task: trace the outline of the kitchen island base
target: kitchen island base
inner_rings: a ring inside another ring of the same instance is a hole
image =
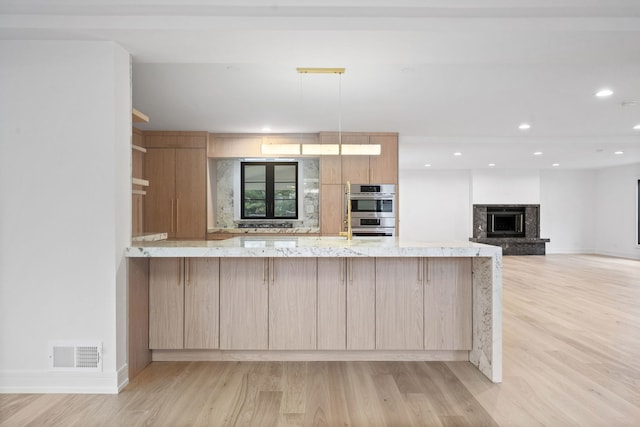
[[[153,242],[129,248],[126,254],[131,258],[149,258],[149,343],[132,343],[151,349],[154,361],[198,360],[297,361],[329,360],[469,361],[494,382],[501,382],[501,248],[466,242],[440,244],[421,242],[400,242],[393,238],[361,238],[351,241],[319,237],[267,238],[236,238],[223,241],[191,242]]]

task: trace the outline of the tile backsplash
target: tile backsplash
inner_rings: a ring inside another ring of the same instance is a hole
[[[245,222],[257,223],[261,220],[241,220],[239,207],[240,199],[240,167],[241,159],[217,159],[215,168],[216,174],[214,203],[216,228],[238,228],[238,224]],[[317,228],[319,224],[319,158],[300,158],[298,161],[300,174],[299,179],[300,189],[303,193],[298,197],[302,200],[299,206],[299,219],[288,221],[280,219],[275,221],[279,223],[291,223],[294,228]]]

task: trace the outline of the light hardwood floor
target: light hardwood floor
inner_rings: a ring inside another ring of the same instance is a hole
[[[595,256],[549,255],[542,257],[504,257],[504,383],[492,384],[467,362],[334,362],[300,363],[244,362],[152,363],[120,395],[0,395],[0,425],[121,426],[263,425],[396,426],[640,426],[640,261]]]

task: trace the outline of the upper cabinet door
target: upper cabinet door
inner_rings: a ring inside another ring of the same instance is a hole
[[[369,139],[370,144],[381,144],[381,154],[378,156],[370,156],[369,160],[370,164],[370,182],[378,184],[398,184],[398,139],[397,135],[371,135]]]
[[[144,221],[145,231],[150,232],[167,232],[169,238],[175,237],[175,170],[176,166],[175,161],[175,150],[170,148],[159,148],[157,149],[148,149],[144,157],[146,178],[149,182],[147,189],[147,193],[144,197]]]
[[[369,171],[370,167],[370,156],[366,155],[343,155],[341,167],[342,169],[342,183],[346,184],[348,181],[353,184],[366,184],[370,183],[369,179],[370,173]],[[362,135],[342,135],[342,144],[369,144],[369,137],[366,133]]]
[[[324,155],[320,157],[320,178],[322,184],[342,184],[342,163],[340,155]],[[334,133],[326,133],[328,134],[320,133],[320,144],[339,144],[338,134]]]
[[[175,175],[175,237],[179,239],[205,239],[206,232],[206,149],[175,149],[176,168]]]
[[[345,217],[344,206],[344,201],[345,195],[344,190],[344,186],[340,184],[335,184],[325,185],[321,185],[320,200],[320,221],[321,233],[324,235],[338,235],[343,230]]]

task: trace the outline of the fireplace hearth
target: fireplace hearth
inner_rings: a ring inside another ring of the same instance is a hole
[[[550,239],[540,238],[539,212],[540,205],[524,205],[507,204],[503,205],[473,205],[473,236],[470,241],[503,247],[503,255],[545,255],[546,244]]]

